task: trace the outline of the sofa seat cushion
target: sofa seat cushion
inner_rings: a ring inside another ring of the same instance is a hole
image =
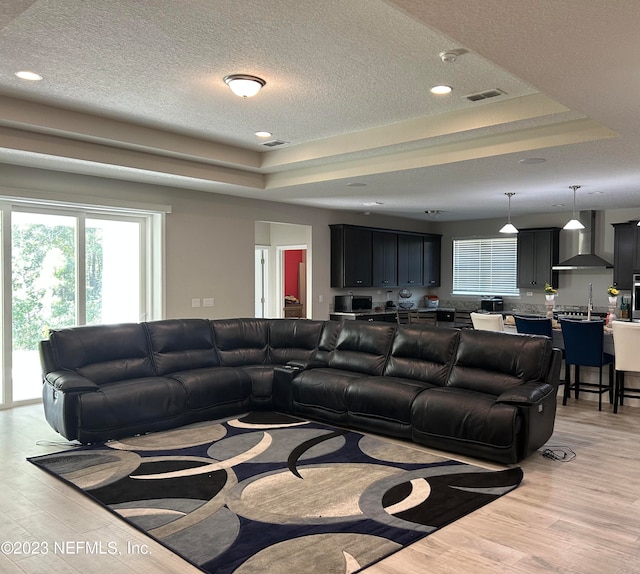
[[[175,424],[181,424],[186,405],[187,396],[184,387],[176,380],[164,377],[147,377],[103,384],[98,391],[80,394],[77,401],[78,427],[85,432],[98,433],[105,440],[116,437],[108,433],[124,428],[140,426],[150,422],[175,420]]]
[[[213,368],[194,369],[171,374],[170,376],[181,384],[186,393],[186,407],[190,410],[203,410],[215,405],[238,404],[248,401],[251,391],[251,381],[247,373],[240,369],[228,367],[215,367]]]
[[[415,398],[425,389],[435,386],[416,381],[394,377],[365,377],[352,382],[347,389],[346,395],[347,407],[350,414],[367,416],[385,419],[409,425],[411,418],[411,407]]]
[[[365,376],[364,374],[350,371],[328,368],[319,368],[301,372],[293,381],[292,396],[295,412],[306,412],[304,407],[312,407],[327,411],[346,415],[347,410],[346,401],[346,393],[349,386],[356,380]]]
[[[413,403],[412,416],[413,435],[417,442],[425,442],[424,438],[429,437],[436,439],[442,437],[468,443],[508,449],[515,448],[520,425],[517,407],[507,404],[498,403],[492,395],[456,388],[432,388],[418,395]]]

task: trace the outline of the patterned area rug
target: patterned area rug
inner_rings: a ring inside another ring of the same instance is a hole
[[[206,572],[245,574],[253,573],[314,572],[325,574],[355,573],[516,488],[523,477],[519,467],[493,471],[435,456],[415,448],[274,413],[253,413],[240,418],[195,424],[178,429],[28,459],[34,464],[64,480]]]

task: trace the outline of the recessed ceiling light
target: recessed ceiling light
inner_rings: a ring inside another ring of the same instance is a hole
[[[552,204],[551,207],[560,208],[565,206],[565,204],[563,203],[558,203],[556,204]]]
[[[601,191],[591,191],[593,192],[588,192],[588,195],[601,195],[605,192]]]
[[[349,182],[345,185],[351,187],[363,187],[367,185],[366,183],[358,182]]]
[[[257,137],[264,138],[268,138],[272,136],[272,133],[267,131],[256,131],[255,134]]]
[[[376,201],[372,201],[370,202],[365,202],[361,204],[364,206],[368,206],[366,207],[375,206],[379,206],[384,204],[381,202]]]
[[[525,158],[518,161],[519,164],[528,165],[533,165],[546,162],[546,159],[537,157],[533,157],[531,158]]]
[[[28,71],[19,71],[14,74],[19,78],[24,80],[35,81],[39,81],[43,79],[44,78],[40,75],[34,72]]]
[[[453,89],[449,86],[445,85],[436,85],[438,86],[433,86],[430,90],[432,94],[437,95],[446,95],[451,93]]]

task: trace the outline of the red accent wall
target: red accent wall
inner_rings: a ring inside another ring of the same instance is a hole
[[[286,250],[284,253],[284,295],[292,295],[299,299],[298,272],[298,263],[303,262],[303,250]]]

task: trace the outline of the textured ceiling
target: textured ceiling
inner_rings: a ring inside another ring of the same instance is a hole
[[[640,76],[638,72],[640,3],[630,0],[570,2],[491,0],[389,0],[193,0],[186,2],[111,0],[3,0],[0,17],[0,162],[34,166],[306,205],[362,211],[368,210],[428,220],[425,209],[443,210],[440,220],[456,220],[504,215],[507,191],[514,191],[512,214],[551,211],[561,201],[570,209],[570,185],[581,185],[579,209],[631,207],[640,212]],[[244,100],[233,96],[221,78],[230,73],[250,73],[264,78],[267,84],[256,97]],[[474,104],[464,96],[498,87],[506,94]],[[253,133],[264,129],[286,144],[270,150]],[[24,82],[13,74],[26,68],[45,76],[42,82]],[[451,96],[432,97],[428,88],[441,82],[455,88]],[[438,54],[445,49],[461,52],[454,64],[443,63]],[[525,166],[518,160],[535,156],[547,161]],[[384,204],[366,208],[361,204],[372,201]]]

